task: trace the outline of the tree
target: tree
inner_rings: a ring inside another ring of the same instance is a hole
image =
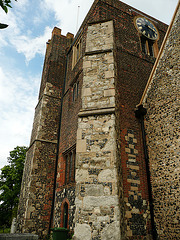
[[[10,4],[11,4],[11,0],[0,0],[0,5],[3,10],[7,13],[8,11],[8,7],[11,8],[12,8]],[[18,0],[14,0],[16,1]]]
[[[27,147],[21,146],[23,147],[17,146],[14,150],[10,152],[10,157],[8,157],[8,159],[9,165],[4,166],[1,170],[0,179],[0,225],[5,225],[10,226],[13,217],[16,216],[20,193],[22,176],[23,172],[25,157],[26,157]]]
[[[0,0],[0,6],[7,14],[8,10],[8,6],[10,8],[12,8],[10,4],[11,4],[11,0]],[[8,27],[8,26],[9,25],[5,24],[0,23],[0,29],[2,29]],[[14,0],[16,1],[18,0]]]

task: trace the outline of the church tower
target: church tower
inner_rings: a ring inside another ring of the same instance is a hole
[[[52,39],[47,42],[47,47],[43,71],[40,90],[38,103],[36,107],[30,145],[27,153],[22,182],[17,221],[17,231],[25,233],[37,233],[40,237],[48,234],[49,225],[50,223],[51,209],[53,198],[54,178],[55,166],[56,162],[57,144],[60,115],[60,110],[63,84],[64,80],[65,70],[64,66],[66,61],[66,52],[72,41],[73,35],[68,33],[66,37],[61,34],[61,30],[55,27],[52,34]]]
[[[117,0],[95,0],[73,41],[72,35],[62,36],[59,28],[54,29],[51,40],[48,44],[41,84],[39,100],[36,110],[30,147],[27,156],[24,173],[19,207],[18,224],[19,231],[37,233],[43,240],[51,227],[64,227],[74,232],[74,240],[142,239],[156,239],[156,235],[153,212],[151,206],[150,197],[149,180],[146,167],[140,121],[135,116],[134,111],[140,100],[166,32],[167,26],[161,22]]]

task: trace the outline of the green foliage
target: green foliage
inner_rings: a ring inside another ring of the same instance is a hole
[[[0,0],[0,6],[7,14],[8,10],[8,6],[10,9],[11,7],[10,3],[11,5],[11,0]],[[16,1],[18,0],[14,0]]]
[[[25,158],[27,149],[27,147],[21,147],[17,146],[14,150],[10,152],[10,157],[8,157],[8,161],[9,165],[4,166],[1,170],[0,179],[0,226],[5,225],[10,226],[12,219],[12,218],[16,216],[18,203],[19,199],[21,184]]]
[[[1,227],[0,228],[0,233],[10,233],[10,228],[5,228],[7,227],[3,226]]]
[[[7,14],[8,10],[8,6],[10,8],[12,8],[10,4],[11,4],[11,0],[0,0],[0,6]],[[8,27],[8,25],[6,24],[0,23],[0,29],[3,29]],[[14,0],[16,1],[18,0]]]

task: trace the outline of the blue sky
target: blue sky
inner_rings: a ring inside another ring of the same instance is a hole
[[[67,32],[76,33],[77,27],[77,18],[78,6],[80,6],[79,13],[78,28],[93,2],[93,0],[19,0],[16,2],[12,0],[12,7],[6,15],[0,8],[0,22],[8,24],[9,27],[0,31],[0,168],[7,164],[7,159],[10,151],[14,149],[17,145],[22,146],[28,146],[30,139],[34,114],[34,109],[37,103],[39,87],[40,84],[46,45],[46,43],[51,37],[52,30],[56,26],[62,29],[62,34],[66,35]],[[177,4],[179,0],[122,0],[126,3],[164,22],[169,24]]]

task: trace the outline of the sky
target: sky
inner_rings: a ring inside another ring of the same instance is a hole
[[[30,139],[34,115],[34,110],[38,100],[38,95],[41,78],[46,47],[46,43],[51,37],[52,30],[56,26],[62,29],[62,34],[66,35],[67,32],[76,33],[94,0],[18,0],[18,2],[12,1],[12,7],[7,14],[0,8],[0,23],[9,24],[8,28],[0,30],[0,170],[3,166],[8,164],[7,159],[9,152],[13,150],[16,146],[29,146]],[[171,20],[178,1],[179,0],[123,0],[121,1],[144,12],[168,24]]]

